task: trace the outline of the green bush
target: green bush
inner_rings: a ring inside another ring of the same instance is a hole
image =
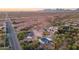
[[[19,40],[23,40],[26,35],[26,32],[22,31],[20,32],[19,32],[17,36]]]
[[[79,34],[78,36],[79,32],[79,29],[74,27],[75,26],[70,26],[66,27],[64,26],[59,28],[58,32],[56,32],[54,36],[54,40],[56,43],[56,44],[58,47],[59,49],[62,45],[63,47],[63,44],[67,46],[64,46],[68,49],[74,50],[72,49],[78,49],[77,46],[78,45],[74,45],[79,39]],[[67,44],[64,43],[65,41],[66,43]]]

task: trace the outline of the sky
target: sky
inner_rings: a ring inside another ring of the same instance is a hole
[[[0,11],[2,7],[3,9],[1,10],[11,10],[13,9],[8,9],[9,8],[27,8],[27,12],[29,10],[33,10],[31,11],[37,10],[43,8],[67,8],[65,9],[70,8],[78,8],[79,6],[79,0],[0,0]],[[6,9],[4,8],[8,8]]]

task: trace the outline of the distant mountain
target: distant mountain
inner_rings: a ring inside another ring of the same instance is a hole
[[[75,12],[79,12],[79,8],[78,7],[75,11],[74,9]]]
[[[77,9],[73,9],[75,10],[69,9],[46,9],[40,11],[42,12],[79,12],[79,8]]]

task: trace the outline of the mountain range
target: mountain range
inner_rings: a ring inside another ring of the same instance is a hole
[[[39,12],[79,12],[79,8],[75,9],[44,9]]]

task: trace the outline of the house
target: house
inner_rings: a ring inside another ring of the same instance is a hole
[[[53,33],[57,31],[58,29],[58,27],[52,26],[53,27],[49,27],[47,31],[51,33]]]
[[[33,41],[34,33],[32,32],[27,32],[26,37],[25,36],[24,41]]]
[[[39,39],[40,44],[39,49],[52,49],[53,48],[52,43],[53,45],[52,39],[47,37],[42,37],[44,38]]]
[[[58,32],[58,27],[54,26],[51,27],[49,27],[44,33],[43,31],[44,36],[46,36],[52,38],[52,37],[57,30]]]
[[[27,32],[27,36],[29,36],[33,37],[34,35],[34,33],[32,32]]]
[[[42,37],[44,38],[39,39],[39,42],[42,44],[48,44],[53,40],[51,39],[46,37]]]

